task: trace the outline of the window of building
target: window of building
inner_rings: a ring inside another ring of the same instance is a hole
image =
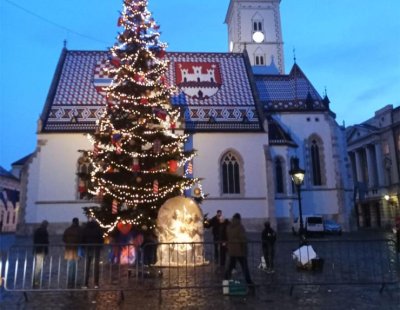
[[[312,140],[311,149],[311,154],[312,170],[313,184],[316,185],[322,185],[321,175],[320,158],[320,153],[318,144],[317,144],[316,140]]]
[[[325,185],[326,181],[325,171],[324,148],[322,140],[318,135],[312,135],[309,140],[310,162],[311,170],[312,184],[316,186]]]
[[[284,192],[284,162],[282,158],[278,157],[275,160],[275,183],[276,193],[280,193],[283,194]]]
[[[237,155],[230,151],[223,156],[220,165],[221,165],[222,187],[222,194],[240,194],[241,190],[240,179],[240,172],[241,166]]]
[[[263,31],[263,25],[262,21],[258,20],[253,20],[253,30],[254,32],[259,31]]]
[[[263,65],[265,64],[264,60],[264,56],[260,55],[256,55],[255,58],[255,65]]]

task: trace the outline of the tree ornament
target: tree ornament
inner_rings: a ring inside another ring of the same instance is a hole
[[[137,172],[141,171],[140,170],[139,158],[135,157],[134,159],[133,157],[132,170],[132,171]]]
[[[193,191],[194,196],[196,197],[200,197],[201,193],[201,189],[198,187],[196,187]]]
[[[192,174],[193,172],[193,166],[191,161],[189,161],[187,165],[187,172],[188,174]]]
[[[169,160],[168,162],[169,172],[172,173],[176,173],[177,169],[177,161],[175,160]]]
[[[118,212],[118,202],[115,198],[112,202],[112,214],[117,214]]]
[[[159,189],[159,183],[157,179],[153,181],[153,191],[156,195],[158,193]]]
[[[130,232],[132,228],[132,224],[130,223],[128,223],[120,221],[117,224],[117,228],[121,233],[125,235],[129,233]]]
[[[161,141],[159,139],[155,139],[153,143],[153,149],[154,153],[158,154],[159,153],[161,152]]]

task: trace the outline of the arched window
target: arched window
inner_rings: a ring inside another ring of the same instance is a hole
[[[281,193],[282,195],[285,191],[284,190],[284,163],[282,159],[278,157],[275,160],[275,185],[276,193]]]
[[[262,25],[262,21],[253,21],[253,29],[254,33],[256,31],[262,31],[263,29]]]
[[[78,199],[88,200],[92,198],[92,196],[88,191],[88,187],[90,179],[90,161],[86,154],[84,153],[78,160],[78,170],[77,174],[78,178],[77,187],[77,193]]]
[[[255,58],[255,65],[264,65],[264,57],[261,55],[256,55]]]
[[[240,164],[237,156],[233,152],[229,152],[223,156],[220,165],[221,165],[222,187],[222,194],[241,194],[240,177]]]
[[[312,179],[311,180],[313,185],[318,186],[326,184],[325,168],[324,159],[324,149],[322,140],[316,135],[312,135],[309,139],[310,156],[311,174]]]

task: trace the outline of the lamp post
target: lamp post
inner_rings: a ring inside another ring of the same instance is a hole
[[[297,158],[293,158],[293,163],[292,168],[289,172],[290,175],[296,187],[298,196],[299,211],[300,223],[299,234],[301,239],[305,238],[304,237],[304,227],[302,210],[301,199],[301,186],[303,183],[305,174],[305,170],[301,169],[299,166],[299,159]]]

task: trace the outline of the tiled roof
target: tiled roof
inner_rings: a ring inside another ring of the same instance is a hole
[[[32,153],[29,154],[18,160],[12,163],[11,166],[21,166],[25,164],[31,157],[34,154]]]
[[[268,130],[269,144],[272,145],[288,145],[292,146],[297,147],[297,145],[292,139],[289,133],[286,132],[282,127],[277,120],[275,120],[272,116],[268,116],[267,118],[268,122]]]
[[[0,167],[0,177],[9,178],[7,179],[17,180],[17,178],[10,172],[5,169],[1,166]]]
[[[175,53],[166,53],[170,63],[167,79],[171,85],[177,85],[180,93],[171,100],[174,105],[183,107],[187,131],[261,131],[261,122],[258,116],[255,97],[249,81],[247,64],[243,54],[223,53]],[[96,120],[102,115],[106,101],[100,88],[110,82],[107,76],[102,75],[98,67],[104,65],[109,53],[105,51],[69,51],[64,49],[57,68],[41,118],[43,132],[84,132],[94,130]],[[194,76],[193,67],[206,66],[201,71],[210,69],[215,70],[215,78],[210,82],[197,81],[186,83],[179,79],[183,73],[177,71],[186,68],[190,76]]]
[[[288,75],[255,75],[256,83],[260,98],[266,112],[299,111],[309,111],[314,110],[325,111],[329,111],[329,102],[324,101],[296,63],[294,65]]]

